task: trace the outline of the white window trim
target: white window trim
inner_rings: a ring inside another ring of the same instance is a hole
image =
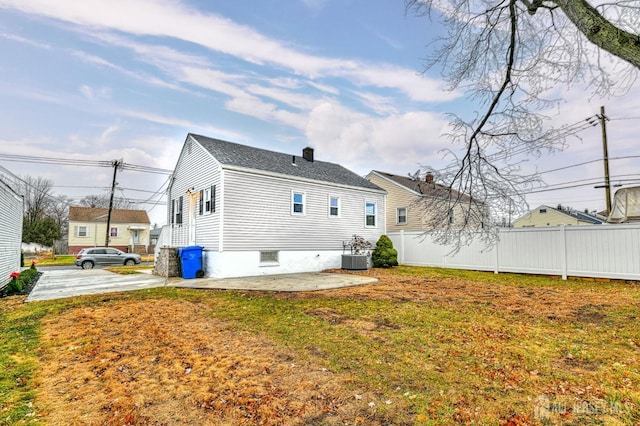
[[[306,194],[305,192],[292,190],[291,193],[291,207],[290,211],[291,215],[301,216],[305,216],[307,211]],[[298,203],[294,203],[294,198],[296,194],[298,194],[302,195],[302,212],[295,212],[294,209],[295,204],[299,204]]]
[[[211,187],[210,187],[203,189],[203,214],[211,213]]]
[[[178,196],[177,198],[173,199],[172,204],[172,220],[171,224],[175,227],[180,227],[184,224],[183,209],[183,204],[184,200],[183,196]],[[180,221],[177,221],[179,217]]]
[[[407,225],[408,221],[408,211],[407,207],[397,207],[396,210],[396,225]],[[404,222],[400,222],[400,209],[404,209]]]
[[[89,227],[85,225],[79,225],[81,226],[77,226],[76,233],[76,237],[81,238],[86,238],[90,236],[89,233]],[[80,235],[80,231],[81,229],[85,229],[84,230],[85,235]]]
[[[332,195],[329,195],[328,200],[328,217],[331,218],[340,218],[342,209],[341,204],[341,197]],[[337,199],[337,204],[338,214],[336,215],[332,215],[331,212],[332,207],[331,202],[332,199]]]
[[[374,201],[365,201],[364,216],[364,222],[365,228],[377,228],[378,226],[378,202]],[[374,221],[374,225],[368,225],[367,222],[367,205],[369,204],[373,204],[374,206],[374,215],[373,213]]]

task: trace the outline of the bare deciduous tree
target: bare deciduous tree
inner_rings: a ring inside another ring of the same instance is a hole
[[[469,203],[469,195],[475,204],[485,206],[494,215],[523,213],[528,207],[522,191],[538,180],[537,174],[523,175],[520,166],[523,158],[539,157],[542,153],[564,148],[574,128],[548,128],[549,116],[560,101],[551,91],[558,86],[583,86],[600,95],[622,94],[635,82],[640,65],[640,6],[637,1],[619,0],[593,5],[585,0],[404,0],[408,10],[423,16],[439,16],[448,34],[435,41],[435,49],[426,62],[427,70],[440,66],[451,90],[464,90],[471,101],[480,106],[481,111],[470,119],[452,114],[449,136],[463,150],[447,152],[453,159],[451,166],[435,173],[436,180],[459,196],[446,196],[432,206],[434,218],[425,229],[436,229],[452,208]],[[460,242],[461,231],[448,226],[436,238],[442,243]],[[495,240],[496,230],[487,226],[480,232],[488,244]],[[476,232],[477,228],[467,227],[468,232]]]
[[[108,208],[110,203],[110,197],[107,195],[90,195],[86,196],[80,200],[80,205],[85,207]],[[114,209],[131,209],[132,204],[127,198],[114,197],[114,201],[113,206]]]
[[[73,201],[64,195],[58,195],[51,198],[51,203],[48,209],[48,216],[54,220],[60,231],[62,235],[66,235],[68,226],[68,216],[69,206]]]
[[[48,211],[52,203],[52,198],[51,191],[53,186],[53,182],[47,179],[40,177],[35,177],[27,175],[16,181],[17,192],[24,197],[24,219],[28,226],[33,224],[48,217]]]

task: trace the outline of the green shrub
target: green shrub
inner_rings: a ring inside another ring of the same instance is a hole
[[[28,269],[26,269],[20,273],[15,272],[10,275],[12,279],[11,280],[4,289],[0,291],[0,296],[8,296],[12,295],[19,294],[23,291],[26,286],[30,285],[35,278],[38,272],[33,264],[32,267]]]
[[[397,251],[393,247],[393,243],[386,235],[382,235],[377,242],[375,247],[372,253],[372,261],[374,267],[380,267],[387,268],[395,266],[398,266],[397,255],[398,255]]]
[[[13,278],[9,283],[6,288],[6,291],[5,289],[7,295],[11,295],[20,293],[23,289],[23,281],[18,278]]]

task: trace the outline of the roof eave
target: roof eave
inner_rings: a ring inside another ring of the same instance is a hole
[[[373,170],[368,174],[374,174],[384,180],[396,186],[417,196],[420,196],[425,195],[417,191],[411,189],[406,186],[387,177],[381,174],[386,172],[381,172]]]
[[[221,168],[224,170],[237,171],[239,172],[257,175],[266,176],[287,180],[293,180],[302,182],[320,184],[340,188],[352,189],[374,193],[386,194],[385,189],[377,189],[336,183],[318,179],[312,179],[288,174],[278,173],[257,169],[220,163]]]

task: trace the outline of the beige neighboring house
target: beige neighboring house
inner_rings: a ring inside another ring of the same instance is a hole
[[[435,221],[442,226],[460,227],[467,220],[469,220],[468,209],[464,207],[472,202],[470,197],[459,193],[435,182],[432,173],[427,173],[423,179],[415,180],[408,176],[401,176],[373,170],[364,178],[387,191],[386,227],[388,232],[409,231],[423,231],[433,227],[433,205],[436,198],[446,197],[450,194],[455,198],[459,198],[461,202],[448,212],[447,216]],[[474,218],[480,217],[479,213]],[[481,226],[480,220],[477,226]]]
[[[150,222],[147,212],[143,210],[112,209],[109,233],[109,246],[128,252],[134,252],[147,255],[150,242]],[[69,212],[68,253],[74,254],[85,248],[106,245],[108,208],[69,206]]]
[[[544,227],[564,225],[587,225],[602,224],[603,220],[584,212],[569,210],[555,208],[545,205],[541,205],[515,221],[512,226],[517,228],[528,227]]]

